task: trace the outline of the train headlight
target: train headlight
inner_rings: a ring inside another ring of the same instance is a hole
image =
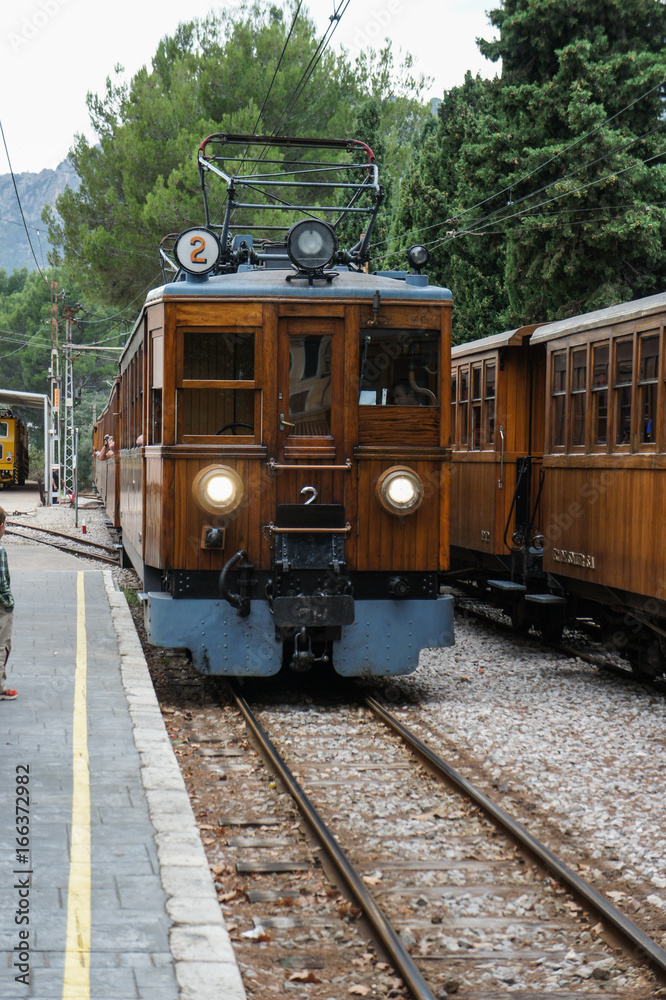
[[[195,478],[192,487],[193,497],[198,506],[210,514],[223,515],[230,513],[238,507],[243,497],[243,482],[236,470],[226,466],[210,466],[200,471]]]
[[[423,483],[420,477],[412,470],[406,467],[392,467],[384,472],[377,481],[376,490],[377,499],[384,510],[391,514],[400,515],[413,513],[420,507],[423,500]]]
[[[426,266],[430,258],[429,252],[425,246],[421,245],[414,245],[408,250],[407,255],[408,261],[411,267],[418,273],[420,273],[422,268]]]
[[[297,268],[305,270],[318,270],[328,265],[332,260],[337,250],[337,239],[334,231],[330,225],[322,220],[312,219],[307,219],[295,223],[288,232],[286,242],[288,257]]]

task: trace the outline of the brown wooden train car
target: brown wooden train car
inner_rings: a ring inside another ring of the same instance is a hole
[[[460,579],[480,581],[487,595],[512,616],[516,626],[536,625],[551,638],[560,634],[565,623],[594,623],[605,640],[624,652],[637,671],[653,674],[666,673],[666,520],[663,513],[666,483],[666,372],[664,332],[666,293],[530,329],[519,345],[519,332],[452,349],[457,404],[453,412],[457,424],[452,483],[452,558]],[[504,475],[497,475],[501,457],[487,446],[493,395],[487,388],[496,377],[495,434],[500,421],[519,430],[504,458]],[[514,486],[510,507],[498,489],[500,477],[515,484],[521,476],[512,466],[514,445],[518,470],[527,455],[533,470],[526,502]],[[487,379],[480,365],[503,367],[504,373]],[[507,386],[503,416],[499,417],[502,379]],[[475,364],[481,392],[471,382]],[[460,373],[470,371],[463,391]],[[492,468],[486,480],[478,465]]]
[[[96,489],[103,501],[110,520],[114,528],[120,528],[120,469],[118,449],[118,443],[120,435],[120,399],[121,381],[119,377],[114,382],[106,407],[93,427],[93,478]]]
[[[452,573],[462,580],[491,586],[494,599],[520,627],[532,620],[544,625],[550,618],[549,598],[534,582],[543,578],[539,500],[540,474],[544,443],[545,352],[530,349],[530,339],[537,326],[531,325],[452,348],[451,411],[453,449],[451,488],[451,541]],[[526,594],[534,607],[526,610]],[[527,577],[532,585],[528,594]]]
[[[357,141],[214,134],[203,140],[198,157],[207,223],[181,233],[163,257],[177,274],[149,295],[121,358],[118,401],[103,415],[121,414],[116,442],[117,508],[124,549],[141,576],[148,637],[157,645],[187,647],[198,670],[221,674],[269,675],[287,665],[299,670],[330,663],[342,675],[400,674],[415,670],[421,648],[452,643],[452,598],[439,594],[438,574],[449,566],[449,395],[451,292],[431,285],[421,271],[428,253],[420,246],[408,252],[411,271],[367,274],[369,240],[382,197],[372,150]],[[222,223],[211,220],[206,182],[211,173],[225,180],[227,204]],[[364,234],[353,246],[341,250],[337,238],[363,219]],[[292,216],[286,228],[275,224],[281,209]],[[328,212],[339,217],[332,225],[317,216]],[[230,231],[235,216],[249,228]],[[250,222],[263,209],[268,222]],[[299,190],[306,204],[294,203]]]
[[[271,673],[280,668],[285,642],[293,665],[330,657],[340,673],[399,673],[414,669],[421,647],[451,642],[450,600],[438,596],[437,573],[448,568],[448,372],[449,368],[451,299],[448,291],[389,278],[341,272],[333,285],[324,282],[308,297],[286,280],[289,271],[275,269],[167,285],[151,293],[121,360],[119,460],[120,480],[119,510],[124,548],[143,577],[149,633],[159,645],[188,646],[198,667],[218,673]],[[398,382],[412,383],[427,405],[394,405],[391,393]]]
[[[666,664],[666,427],[664,417],[666,398],[666,346],[665,341],[666,295],[664,293],[541,327],[532,338],[534,349],[547,351],[546,435],[543,500],[544,569],[568,597],[568,616],[591,614],[603,627],[608,638],[627,655],[636,669],[651,673],[663,672]]]

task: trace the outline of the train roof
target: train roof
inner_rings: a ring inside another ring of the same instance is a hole
[[[208,297],[212,296],[231,297],[292,297],[301,299],[342,298],[368,298],[378,291],[382,298],[390,299],[439,301],[453,299],[450,289],[409,279],[420,279],[424,276],[409,274],[399,277],[360,273],[341,269],[336,271],[337,276],[329,282],[318,278],[313,285],[296,277],[293,269],[255,269],[224,275],[176,281],[161,286],[148,293],[146,303],[169,297]],[[289,274],[295,276],[289,283],[286,278]]]
[[[589,313],[575,316],[570,318],[541,326],[532,338],[531,343],[541,343],[577,333],[645,317],[666,310],[666,292],[658,294]]]
[[[495,350],[510,346],[518,346],[533,333],[538,325],[532,324],[469,342],[457,345],[452,348],[451,354],[452,360],[471,354],[481,353],[491,350]]]

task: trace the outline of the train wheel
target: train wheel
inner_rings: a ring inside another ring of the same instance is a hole
[[[516,601],[513,606],[510,614],[512,627],[515,631],[523,633],[528,632],[531,624],[527,618],[525,605],[524,601]]]
[[[659,641],[655,639],[646,646],[638,643],[626,651],[632,672],[638,677],[648,678],[652,679],[666,673],[666,662],[662,654]]]
[[[540,630],[544,642],[551,644],[558,643],[562,638],[564,623],[562,619],[559,615],[553,615],[552,618],[542,622]]]

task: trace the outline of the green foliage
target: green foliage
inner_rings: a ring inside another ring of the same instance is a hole
[[[444,95],[437,131],[411,170],[403,190],[394,229],[398,235],[407,227],[435,226],[435,274],[453,287],[457,338],[465,340],[524,323],[556,319],[659,291],[666,286],[666,262],[662,250],[666,226],[666,173],[662,164],[665,132],[663,38],[666,31],[666,7],[658,0],[507,0],[489,16],[501,33],[497,42],[479,42],[482,53],[503,63],[501,80],[472,80]],[[436,196],[446,204],[437,219]]]
[[[44,275],[24,269],[8,275],[0,269],[0,384],[2,388],[51,395],[50,369],[62,378],[64,374],[64,345],[67,329],[62,307],[80,305],[74,312],[71,334],[71,343],[87,346],[97,345],[95,350],[73,350],[72,363],[74,395],[81,394],[81,403],[74,410],[74,423],[79,429],[79,482],[81,487],[90,485],[92,470],[91,448],[93,415],[101,411],[108,397],[109,387],[117,371],[118,353],[108,349],[124,344],[129,328],[128,320],[114,310],[102,310],[85,295],[79,286],[54,269]],[[43,411],[15,407],[18,416],[30,425],[30,474],[43,476]],[[56,282],[57,333],[51,322],[52,282]]]
[[[77,277],[86,293],[107,304],[125,305],[160,281],[158,247],[164,236],[203,222],[203,208],[195,152],[205,136],[218,132],[366,138],[353,132],[363,125],[364,102],[372,101],[387,160],[395,174],[404,167],[409,137],[418,129],[427,111],[420,99],[426,80],[414,76],[409,57],[401,67],[394,67],[390,43],[379,53],[367,52],[352,66],[347,57],[325,50],[305,89],[302,84],[304,73],[315,57],[320,39],[303,7],[294,25],[286,55],[275,73],[293,22],[296,5],[284,10],[259,1],[181,25],[175,35],[161,40],[149,71],[145,68],[126,83],[119,66],[102,96],[88,95],[88,106],[97,141],[91,144],[79,135],[70,156],[82,183],[77,193],[68,189],[56,202],[60,220],[53,213],[47,214],[54,263],[62,264]],[[224,197],[221,184],[210,212],[218,220]]]

